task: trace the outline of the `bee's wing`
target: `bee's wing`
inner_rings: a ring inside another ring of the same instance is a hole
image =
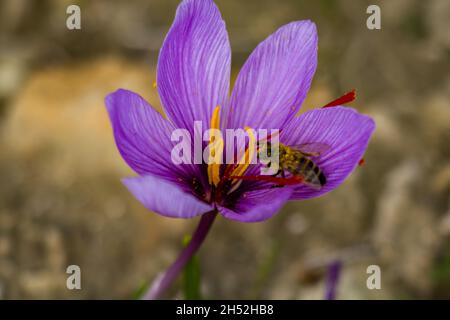
[[[313,157],[317,157],[324,154],[325,153],[331,148],[328,144],[317,142],[313,142],[311,143],[304,143],[296,145],[288,146],[291,148],[295,150],[299,151],[308,156]]]

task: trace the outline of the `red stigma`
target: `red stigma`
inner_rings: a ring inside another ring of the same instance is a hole
[[[232,176],[229,178],[240,180],[261,181],[269,182],[280,185],[294,185],[303,182],[303,178],[299,176],[293,176],[286,178],[263,175],[260,175],[262,176]]]
[[[324,108],[333,107],[337,106],[352,102],[353,101],[356,99],[356,92],[354,88],[353,90],[334,100],[330,102],[321,108]]]
[[[226,168],[223,174],[223,176],[225,179],[229,179],[230,174],[232,173],[234,169],[238,166],[237,162],[236,164],[229,164]]]
[[[359,166],[363,166],[365,163],[365,159],[363,158],[361,158],[358,163]]]
[[[272,137],[272,133],[271,133],[268,135],[267,136],[265,140],[269,141],[269,139],[270,141]],[[278,134],[281,134],[282,130],[283,129],[279,129],[278,132]]]

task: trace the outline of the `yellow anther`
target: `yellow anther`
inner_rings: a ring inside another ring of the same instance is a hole
[[[220,106],[218,106],[214,109],[213,114],[211,120],[211,129],[220,129]]]
[[[153,89],[156,89],[157,87],[157,83],[155,80],[153,83]]]
[[[252,128],[246,127],[245,130],[247,133],[249,137],[249,143],[247,148],[243,156],[239,161],[239,165],[235,168],[231,174],[231,176],[242,176],[245,172],[249,166],[255,154],[256,148],[256,139]],[[236,179],[232,181],[235,183]]]
[[[209,144],[210,152],[208,160],[208,180],[210,185],[218,186],[220,180],[220,167],[221,159],[223,154],[224,142],[220,136],[216,136],[212,131],[209,140]],[[211,120],[211,129],[216,130],[220,130],[220,106],[217,106],[214,111]]]

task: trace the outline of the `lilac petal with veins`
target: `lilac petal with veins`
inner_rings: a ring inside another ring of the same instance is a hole
[[[191,218],[212,210],[213,206],[204,202],[193,195],[193,194],[185,192],[177,185],[167,181],[148,175],[147,176],[128,178],[123,179],[123,182],[134,196],[148,209],[156,212],[164,216],[176,218]]]
[[[269,219],[271,217],[276,214],[290,197],[293,191],[294,190],[288,187],[280,188],[269,188],[245,192],[230,209],[228,208],[220,206],[218,208],[220,213],[227,218],[242,222],[257,222]]]
[[[213,110],[217,106],[224,106],[228,98],[230,79],[231,51],[225,24],[217,7],[212,0],[184,0],[178,8],[175,19],[161,49],[158,64],[157,84],[162,103],[168,116],[177,127],[193,130],[194,121],[202,121],[204,130],[209,128]]]
[[[192,165],[176,165],[171,162],[171,151],[175,144],[170,139],[174,126],[168,121],[140,96],[137,94],[127,90],[120,89],[106,96],[105,101],[111,122],[116,143],[119,150],[122,156],[127,163],[133,170],[142,175],[149,174],[175,182],[179,183],[181,178],[188,178],[199,173],[199,167]]]
[[[318,39],[315,24],[310,21],[298,21],[285,25],[256,47],[241,70],[232,93],[228,127],[241,128],[248,126],[253,128],[280,129],[288,118],[296,114],[305,98],[310,86],[317,64],[317,45]]]

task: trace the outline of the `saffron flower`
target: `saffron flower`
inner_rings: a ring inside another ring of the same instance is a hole
[[[282,27],[257,46],[240,71],[230,97],[231,50],[225,24],[218,9],[212,0],[184,0],[178,7],[175,19],[160,51],[157,69],[157,88],[167,119],[156,111],[140,95],[120,88],[105,98],[117,146],[123,158],[139,176],[122,180],[130,192],[147,208],[167,217],[188,218],[203,215],[203,219],[192,239],[191,244],[158,284],[161,291],[197,249],[217,212],[227,218],[243,222],[253,222],[265,220],[275,215],[287,201],[308,199],[322,195],[338,187],[354,169],[362,158],[375,125],[372,119],[350,108],[338,105],[350,101],[344,97],[328,105],[296,116],[308,92],[317,64],[318,37],[315,24],[310,21],[296,21]],[[314,160],[327,179],[322,188],[316,189],[302,183],[287,184],[281,188],[274,188],[271,182],[237,178],[255,174],[254,165],[242,164],[232,166],[213,164],[174,164],[171,160],[171,151],[175,144],[171,139],[171,133],[178,128],[186,129],[194,135],[194,121],[201,121],[203,128],[225,129],[229,128],[280,129],[279,143],[289,146],[312,142],[327,144],[330,148]]]

